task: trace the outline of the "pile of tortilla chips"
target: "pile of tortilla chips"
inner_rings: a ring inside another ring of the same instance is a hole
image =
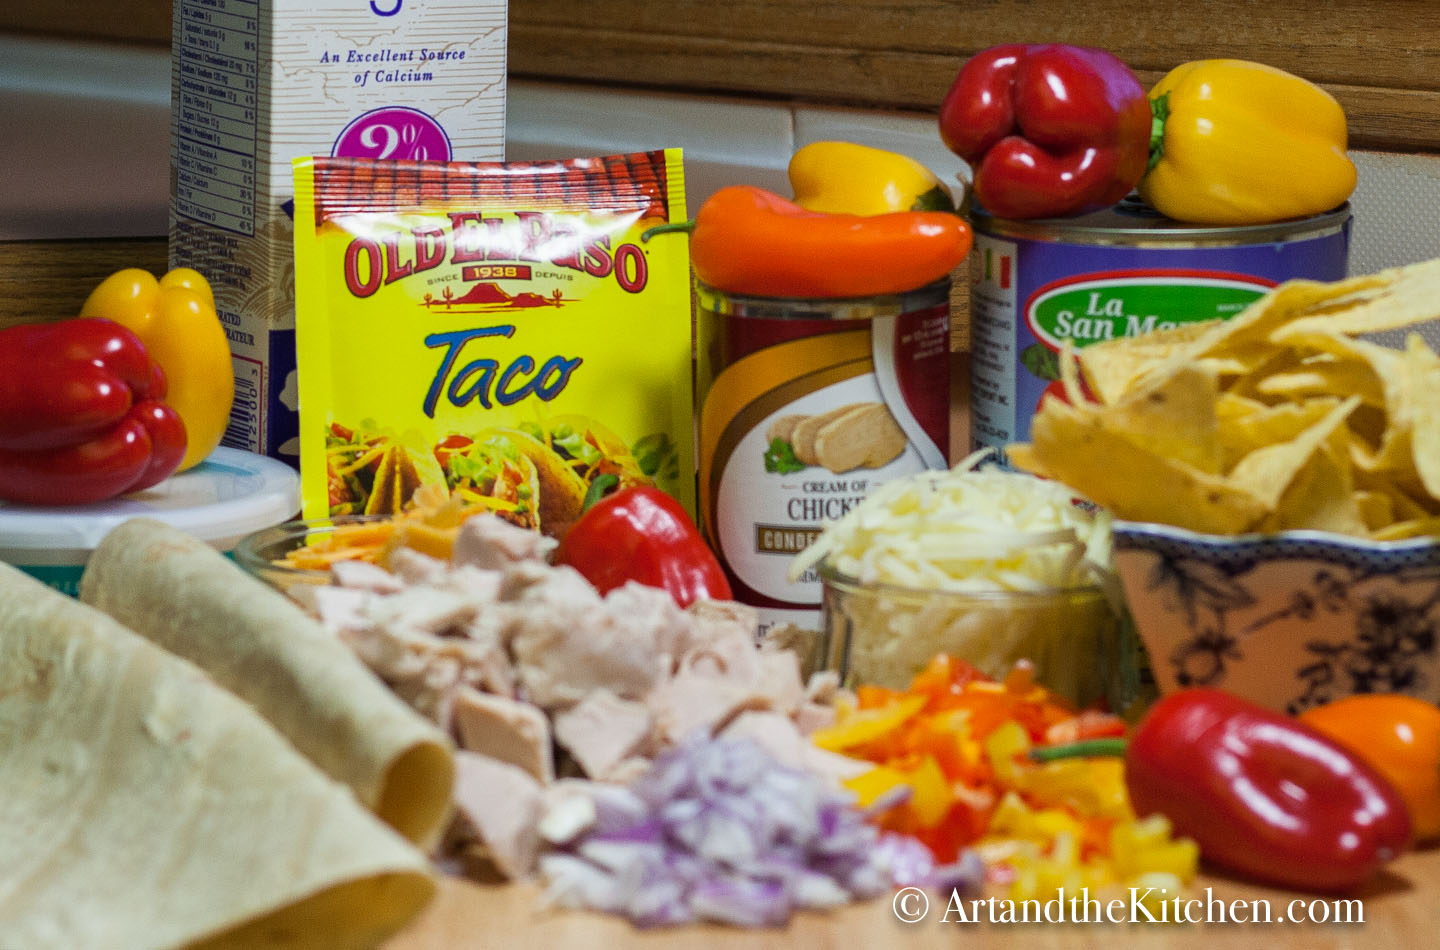
[[[1412,330],[1401,350],[1361,338],[1440,318],[1440,259],[1337,282],[1289,281],[1232,318],[1104,342],[1061,356],[1068,402],[1048,398],[1034,417],[1030,443],[1008,446],[1009,459],[1019,467],[1058,480],[1124,519],[1164,523],[1216,535],[1308,529],[1386,540],[1440,534],[1440,357]]]

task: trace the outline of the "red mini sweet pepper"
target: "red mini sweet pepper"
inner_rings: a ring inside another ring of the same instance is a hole
[[[637,485],[620,489],[591,503],[561,540],[554,561],[574,567],[603,594],[632,581],[666,590],[682,608],[702,599],[729,600],[733,594],[720,564],[685,511],[674,498],[655,487]]]
[[[176,470],[186,451],[186,433],[178,414],[164,402],[165,376],[136,335],[112,320],[79,318],[55,322],[18,325],[0,332],[0,499],[38,505],[82,505],[156,485]]]
[[[1010,44],[982,50],[963,65],[939,108],[939,131],[944,144],[972,165],[972,196],[986,211],[1003,218],[1022,219],[1071,216],[1110,206],[1130,192],[1146,172],[1153,119],[1145,89],[1127,65],[1106,50],[1060,44]]]
[[[1219,689],[1195,688],[1168,694],[1151,707],[1128,740],[1103,740],[1031,751],[1034,758],[1051,759],[1071,754],[1124,751],[1127,789],[1137,815],[1164,814],[1177,834],[1195,840],[1204,859],[1257,880],[1319,893],[1352,891],[1408,847],[1412,824],[1402,796],[1379,773],[1334,741],[1301,722]]]

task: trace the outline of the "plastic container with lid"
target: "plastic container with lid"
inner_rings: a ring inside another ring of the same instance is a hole
[[[300,504],[298,472],[284,462],[242,450],[220,447],[200,464],[145,491],[86,506],[62,507],[17,506],[0,502],[0,559],[68,594],[75,594],[90,553],[110,530],[130,518],[147,517],[163,521],[228,553],[240,537],[296,517]]]

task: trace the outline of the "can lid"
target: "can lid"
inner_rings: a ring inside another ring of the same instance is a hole
[[[971,205],[969,216],[976,229],[994,235],[1064,243],[1133,246],[1156,245],[1175,246],[1263,244],[1316,236],[1342,228],[1352,215],[1348,202],[1330,211],[1310,217],[1254,225],[1224,226],[1188,224],[1166,217],[1132,194],[1114,206],[1076,217],[1026,220],[1015,220],[996,217],[977,205]]]
[[[220,447],[198,465],[147,490],[85,506],[18,506],[0,502],[0,559],[24,551],[91,551],[110,530],[129,518],[148,517],[163,521],[210,543],[225,542],[294,517],[300,508],[299,475],[290,465],[275,459],[234,448]]]

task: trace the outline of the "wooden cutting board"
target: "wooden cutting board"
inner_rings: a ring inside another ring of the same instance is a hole
[[[1190,887],[1189,898],[1244,903],[1243,914],[1252,919],[1268,900],[1269,914],[1283,918],[1292,905],[1302,922],[1237,923],[1227,908],[1227,923],[963,923],[952,914],[946,923],[944,903],[933,895],[929,916],[918,924],[899,922],[888,898],[849,906],[827,914],[798,914],[785,929],[751,930],[706,926],[640,931],[617,917],[541,908],[539,887],[531,884],[482,884],[446,877],[437,898],[408,930],[385,946],[385,950],[455,950],[472,947],[522,948],[579,947],[590,949],[663,947],[669,950],[776,950],[801,947],[810,950],[894,947],[906,950],[952,949],[978,937],[986,948],[1109,948],[1117,945],[1144,948],[1304,950],[1433,946],[1440,931],[1440,848],[1401,858],[1365,891],[1348,897],[1360,903],[1337,907],[1334,899],[1262,887],[1205,874]],[[1327,912],[1331,923],[1308,922],[1307,909],[1315,901],[1315,913]],[[1351,920],[1363,914],[1363,923],[1335,923],[1336,916],[1348,914]],[[1204,915],[1203,903],[1193,914]]]

